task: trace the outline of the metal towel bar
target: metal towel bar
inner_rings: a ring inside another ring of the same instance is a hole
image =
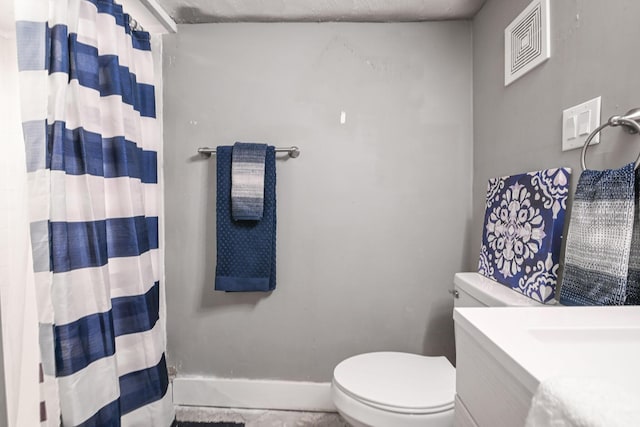
[[[613,116],[605,123],[601,125],[589,134],[582,149],[581,156],[581,162],[582,170],[587,169],[586,164],[586,155],[587,149],[592,139],[605,128],[609,126],[613,127],[622,126],[624,130],[631,134],[640,133],[640,108],[634,108],[622,116]],[[640,153],[635,161],[635,170],[640,166]]]
[[[294,146],[290,147],[281,147],[275,148],[275,152],[286,152],[292,158],[296,158],[300,155],[300,151],[298,147]],[[216,149],[207,147],[201,147],[196,151],[202,155],[209,157],[216,153]]]

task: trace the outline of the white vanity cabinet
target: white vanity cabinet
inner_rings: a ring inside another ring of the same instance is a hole
[[[504,360],[494,357],[476,338],[474,333],[470,333],[457,322],[455,329],[457,354],[456,373],[455,427],[512,427],[523,426],[533,393],[520,384],[518,380],[503,367]]]
[[[640,370],[638,363],[640,359],[640,306],[608,307],[542,307],[455,308],[454,315],[457,358],[456,375],[455,427],[518,427],[524,425],[533,395],[542,380],[558,377],[587,377],[596,381],[602,379],[616,384],[626,390],[637,391],[640,399]]]

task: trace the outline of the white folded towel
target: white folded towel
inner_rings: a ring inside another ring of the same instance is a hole
[[[542,382],[535,393],[526,421],[526,427],[628,427],[640,425],[640,398],[638,394],[633,394],[619,386],[603,379],[580,377],[556,377]]]

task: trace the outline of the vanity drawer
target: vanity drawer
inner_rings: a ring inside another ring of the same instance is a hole
[[[455,401],[454,420],[454,427],[479,427],[476,423],[460,398],[456,393]]]
[[[457,357],[456,370],[456,391],[459,398],[464,404],[472,420],[479,427],[511,427],[524,425],[532,397],[531,393],[512,376],[497,360],[478,344],[476,340],[463,329],[456,326],[455,336]],[[466,427],[467,424],[459,424]]]

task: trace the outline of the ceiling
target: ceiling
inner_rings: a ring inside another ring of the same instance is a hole
[[[244,22],[268,22],[279,21],[300,22],[341,21],[378,22],[466,19],[472,17],[486,0],[155,0],[177,23]]]

